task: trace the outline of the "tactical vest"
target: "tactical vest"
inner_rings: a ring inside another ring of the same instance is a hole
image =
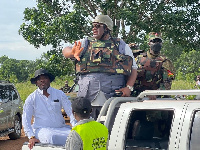
[[[80,136],[83,142],[83,150],[106,150],[108,135],[108,129],[102,124],[95,121],[91,121],[80,125],[78,125],[71,129],[74,130],[80,135]]]
[[[119,74],[128,75],[128,77],[131,73],[133,61],[131,56],[120,54],[118,48],[117,48],[112,40],[107,40],[103,41],[90,38],[88,43],[88,47],[87,49],[81,58],[81,60],[76,63],[76,71],[82,74],[85,74],[91,72],[98,72],[114,74]],[[120,39],[116,38],[118,39],[113,39],[116,41],[116,45],[119,45],[120,43]]]
[[[159,88],[160,84],[163,79],[164,70],[162,66],[163,62],[167,59],[165,57],[161,56],[157,57],[154,59],[148,58],[146,53],[142,53],[142,54],[138,56],[136,61],[137,61],[138,68],[137,71],[138,73],[136,81],[134,87],[135,90],[139,89],[140,91],[149,90],[156,90]]]

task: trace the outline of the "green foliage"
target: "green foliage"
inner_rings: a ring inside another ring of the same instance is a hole
[[[37,68],[44,68],[48,70],[50,72],[55,76],[59,76],[57,77],[68,75],[73,75],[74,73],[74,65],[72,60],[64,58],[62,54],[62,50],[61,49],[57,50],[55,49],[51,49],[53,50],[46,52],[48,53],[43,53],[43,54],[40,59]]]
[[[196,89],[195,86],[195,80],[191,81],[189,81],[182,79],[184,80],[175,80],[172,82],[172,86],[171,89],[174,90],[185,90],[192,89]],[[197,95],[185,95],[185,99],[190,100],[194,100],[196,96]]]
[[[3,80],[8,80],[15,83],[18,82],[26,81],[30,73],[34,67],[33,68],[34,64],[33,61],[23,60],[9,59],[9,58],[5,56],[1,56],[3,57],[0,57],[0,64],[1,62],[0,71],[0,79]]]
[[[181,80],[173,80],[171,89],[174,90],[184,90],[191,89],[195,89],[195,86],[194,88],[195,84],[195,80],[191,81]]]
[[[41,59],[36,61],[34,69],[45,68],[57,76],[72,75],[74,74],[74,66],[72,61],[63,58],[61,51],[63,47],[63,43],[69,42],[73,42],[78,39],[91,35],[91,21],[98,13],[110,15],[114,23],[113,36],[117,37],[119,35],[128,43],[133,42],[139,44],[141,49],[146,49],[150,46],[147,45],[147,33],[154,31],[158,31],[162,32],[162,37],[164,41],[162,52],[174,62],[177,73],[177,79],[185,79],[189,80],[195,77],[199,70],[198,65],[199,59],[197,59],[195,63],[192,57],[189,58],[193,60],[190,63],[189,59],[184,60],[187,54],[188,53],[182,54],[183,51],[188,52],[194,50],[199,51],[200,44],[199,37],[200,34],[199,23],[200,12],[198,0],[190,1],[183,1],[179,0],[171,1],[167,0],[163,1],[141,0],[129,1],[131,0],[119,1],[114,1],[108,0],[104,1],[96,0],[75,0],[71,1],[49,0],[37,0],[37,6],[32,8],[26,8],[24,12],[24,23],[20,26],[19,33],[31,44],[38,48],[41,46],[52,45],[52,49],[42,55]],[[27,73],[22,78],[27,78]],[[33,70],[30,71],[33,75]]]
[[[15,85],[19,93],[21,98],[23,101],[24,102],[29,95],[37,88],[36,86],[30,83],[30,81],[26,81],[28,82],[18,83],[15,84]],[[195,89],[194,84],[195,86],[195,81],[191,82],[183,80],[174,80],[172,84],[172,90],[180,90]],[[71,77],[65,76],[61,76],[63,77],[56,77],[54,81],[51,84],[51,86],[57,89],[59,89],[64,86],[66,80],[68,81],[70,86],[72,86],[73,82],[73,78]],[[194,99],[195,96],[188,96],[185,98],[190,99]]]
[[[60,51],[54,50],[50,51],[46,52],[48,53],[43,53],[43,54],[40,59],[38,59],[35,61],[21,60],[11,59],[6,56],[4,56],[0,57],[0,80],[7,80],[13,83],[23,82],[28,81],[34,76],[34,73],[37,69],[42,68],[46,69],[50,72],[55,76],[59,77],[66,76],[71,76],[71,78],[73,78],[75,73],[74,72],[74,68],[73,61],[69,60],[71,59],[66,59],[62,56],[61,49]]]
[[[199,36],[200,35],[199,22],[200,11],[199,7],[198,0],[190,1],[180,1],[182,0],[170,1],[167,0],[163,1],[141,0],[129,1],[131,0],[117,1],[112,1],[108,0],[104,1],[96,0],[74,0],[70,2],[68,1],[61,1],[57,0],[51,1],[47,1],[39,0],[37,6],[33,8],[26,8],[24,12],[24,22],[21,26],[19,32],[28,42],[36,47],[51,45],[55,48],[61,45],[62,42],[70,42],[91,34],[91,21],[98,13],[107,14],[113,19],[114,27],[113,35],[117,37],[119,33],[127,43],[132,42],[138,43],[142,48],[145,47],[146,42],[146,33],[153,31],[162,31],[164,39],[170,40],[172,44],[181,45],[184,51],[188,51],[200,47]]]
[[[26,22],[22,24],[20,28],[19,32],[29,43],[33,45],[37,48],[41,45],[45,46],[47,45],[51,45],[54,47],[52,48],[56,48],[61,44],[62,40],[71,42],[75,39],[77,39],[82,37],[86,34],[82,31],[87,29],[87,22],[85,21],[85,17],[88,16],[87,12],[80,7],[80,5],[74,6],[75,10],[74,10],[70,12],[71,6],[65,2],[60,3],[59,0],[54,0],[53,2],[49,1],[50,2],[38,1],[38,3],[37,8],[26,8],[24,12],[24,20]]]
[[[23,102],[25,102],[26,98],[37,88],[36,86],[30,83],[30,81],[28,81],[26,82],[16,83],[15,85],[18,91]]]
[[[31,82],[29,81],[25,82],[17,83],[15,85],[18,91],[23,102],[25,102],[26,98],[33,92],[37,89],[37,86],[35,84],[31,84]],[[68,81],[70,87],[71,86],[73,85],[73,79],[75,79],[71,76],[62,76],[60,77],[56,77],[54,81],[52,82],[51,83],[51,87],[53,87],[57,89],[59,89],[65,85],[65,81]]]
[[[63,76],[59,77],[56,77],[55,79],[51,84],[52,87],[59,89],[65,85],[65,81],[68,81],[68,85],[71,86],[74,84],[74,80],[73,82],[74,77],[72,76]]]
[[[172,62],[176,62],[177,60],[184,51],[181,45],[175,44],[174,44],[169,40],[164,40],[163,44],[163,48],[161,49],[161,53],[168,57]]]
[[[189,52],[184,52],[179,56],[181,57],[178,57],[176,62],[174,64],[177,69],[177,78],[178,80],[182,80],[193,81],[196,77],[196,76],[200,74],[200,68],[199,70],[200,62],[200,51],[197,51],[193,50]]]

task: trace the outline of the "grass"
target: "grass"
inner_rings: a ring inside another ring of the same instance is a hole
[[[30,81],[26,82],[20,83],[16,83],[15,85],[18,91],[23,102],[24,102],[29,95],[37,89],[37,86],[33,84],[30,83]],[[64,81],[62,85],[60,82],[52,82],[51,85],[51,87],[53,87],[57,89],[60,89],[63,85],[64,87],[65,82]]]
[[[23,102],[25,102],[26,98],[33,92],[37,89],[37,86],[33,84],[32,85],[30,81],[26,81],[28,82],[18,83],[15,84],[15,85],[18,91]],[[73,78],[75,77],[64,77],[58,78],[56,77],[54,81],[51,83],[51,87],[53,87],[57,89],[59,89],[65,85],[65,81],[68,80],[69,86],[72,86],[73,84]],[[70,94],[69,95],[70,97]]]
[[[19,83],[15,84],[16,87],[18,91],[23,102],[24,102],[29,95],[30,94],[36,89],[38,88],[34,85],[30,83],[30,81],[27,82],[21,83]],[[172,88],[170,89],[175,90],[180,90],[195,89],[194,84],[195,86],[195,81],[193,82],[186,81],[180,80],[174,80],[172,84]],[[51,84],[51,86],[57,89],[60,89],[63,85],[64,87],[65,81],[66,80],[61,80],[56,78]],[[73,81],[71,78],[69,81],[69,85],[72,86],[73,82]],[[69,93],[71,94],[66,94],[72,97],[74,97],[74,93]],[[195,97],[193,96],[189,96],[188,99],[192,99]]]
[[[174,90],[184,90],[191,89],[195,89],[194,85],[195,87],[195,81],[192,82],[184,80],[175,80],[172,82],[172,86],[171,89]]]

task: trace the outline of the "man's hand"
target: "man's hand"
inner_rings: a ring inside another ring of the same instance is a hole
[[[75,40],[75,44],[72,49],[72,53],[77,60],[80,61],[80,54],[84,48],[81,48],[81,43],[79,40],[78,45],[76,41]]]
[[[118,90],[114,90],[117,92],[122,92],[123,93],[121,97],[130,97],[131,92],[129,88],[127,87],[125,87]]]
[[[32,149],[35,144],[35,143],[39,143],[40,142],[39,139],[33,138],[29,139],[29,141],[28,146],[30,150]]]

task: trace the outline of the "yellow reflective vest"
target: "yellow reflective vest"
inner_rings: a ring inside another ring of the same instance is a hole
[[[108,137],[108,131],[107,127],[100,123],[95,121],[91,121],[80,125],[78,125],[71,129],[74,130],[80,135],[80,136],[83,142],[83,150],[106,150],[107,141]]]

